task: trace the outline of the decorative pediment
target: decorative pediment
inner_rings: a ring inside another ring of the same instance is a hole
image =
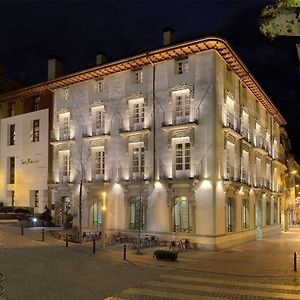
[[[189,129],[173,130],[168,133],[168,148],[171,149],[172,145],[172,139],[174,138],[178,138],[189,137],[191,145],[193,146],[194,144],[194,129],[192,128],[187,128]]]
[[[145,105],[147,105],[147,101],[145,95],[141,92],[137,92],[139,93],[134,93],[129,96],[126,98],[127,104],[128,105],[130,100],[131,101],[138,99],[143,98],[144,100]]]
[[[175,86],[176,87],[171,88],[168,90],[169,94],[169,102],[172,102],[172,93],[177,91],[184,90],[188,89],[190,93],[190,98],[193,99],[194,97],[194,86],[193,84],[181,83]]]
[[[228,133],[227,132],[226,138],[226,142],[229,141],[231,143],[235,144],[236,143],[236,139],[232,134]]]
[[[97,100],[93,101],[91,104],[90,102],[89,109],[89,114],[91,117],[92,108],[100,107],[103,106],[105,111],[105,107],[104,104],[102,100]]]
[[[248,152],[250,152],[250,148],[251,149],[247,143],[242,142],[242,150],[244,150]]]
[[[90,142],[90,148],[97,147],[105,146],[106,142],[106,139],[97,139],[99,140],[94,140]]]
[[[225,91],[224,89],[224,100],[225,104],[228,96],[231,100],[235,101],[234,100],[234,94],[230,91],[226,89]]]
[[[147,152],[148,148],[148,139],[146,134],[134,134],[136,135],[132,135],[128,136],[127,140],[128,146],[129,149],[130,144],[135,143],[141,142],[144,143],[144,147]]]

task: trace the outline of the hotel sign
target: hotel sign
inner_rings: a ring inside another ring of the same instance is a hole
[[[39,160],[35,159],[34,160],[29,158],[25,160],[21,159],[21,164],[24,165],[28,165],[32,164],[39,163]]]

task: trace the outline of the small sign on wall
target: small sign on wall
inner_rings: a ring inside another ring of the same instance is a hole
[[[29,158],[25,160],[24,159],[20,159],[22,165],[28,165],[32,164],[39,163],[39,160],[35,159],[31,159]]]

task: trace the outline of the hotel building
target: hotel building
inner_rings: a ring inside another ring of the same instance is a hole
[[[279,160],[280,136],[280,127],[286,124],[283,118],[248,70],[227,43],[222,39],[208,38],[175,45],[166,45],[160,49],[62,77],[52,79],[45,83],[30,88],[22,93],[32,93],[37,90],[50,92],[53,102],[49,118],[51,130],[49,140],[52,147],[48,168],[49,197],[57,224],[61,224],[67,215],[73,216],[73,225],[79,225],[79,198],[82,203],[82,227],[87,228],[100,228],[107,234],[122,232],[134,235],[140,227],[143,234],[154,235],[161,239],[175,239],[188,238],[200,247],[211,249],[220,249],[267,236],[280,233],[285,217],[282,177],[285,172],[284,158]],[[165,42],[170,38],[170,32],[165,32]],[[5,120],[4,130],[10,124],[10,120]],[[1,161],[8,162],[6,153]],[[5,180],[3,189],[9,190]]]

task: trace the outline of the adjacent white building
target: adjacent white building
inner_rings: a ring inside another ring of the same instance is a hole
[[[45,206],[48,205],[48,173],[49,157],[48,153],[49,147],[49,110],[45,109],[19,115],[15,115],[15,107],[12,107],[9,116],[1,120],[1,143],[0,147],[1,151],[0,170],[1,168],[0,187],[0,199],[6,206],[27,207],[34,208],[34,212],[40,213],[44,211]]]
[[[226,43],[218,39],[204,39],[161,49],[135,57],[105,65],[49,82],[54,91],[53,126],[50,141],[53,148],[52,174],[50,180],[52,202],[55,206],[57,223],[63,222],[67,214],[74,217],[73,224],[78,224],[78,208],[81,179],[83,183],[82,203],[83,207],[83,228],[104,228],[107,235],[117,231],[134,234],[140,225],[144,233],[157,236],[161,239],[175,239],[188,238],[200,247],[219,249],[279,232],[282,212],[281,203],[280,176],[283,166],[278,159],[279,126],[285,125],[285,121],[251,75]]]

